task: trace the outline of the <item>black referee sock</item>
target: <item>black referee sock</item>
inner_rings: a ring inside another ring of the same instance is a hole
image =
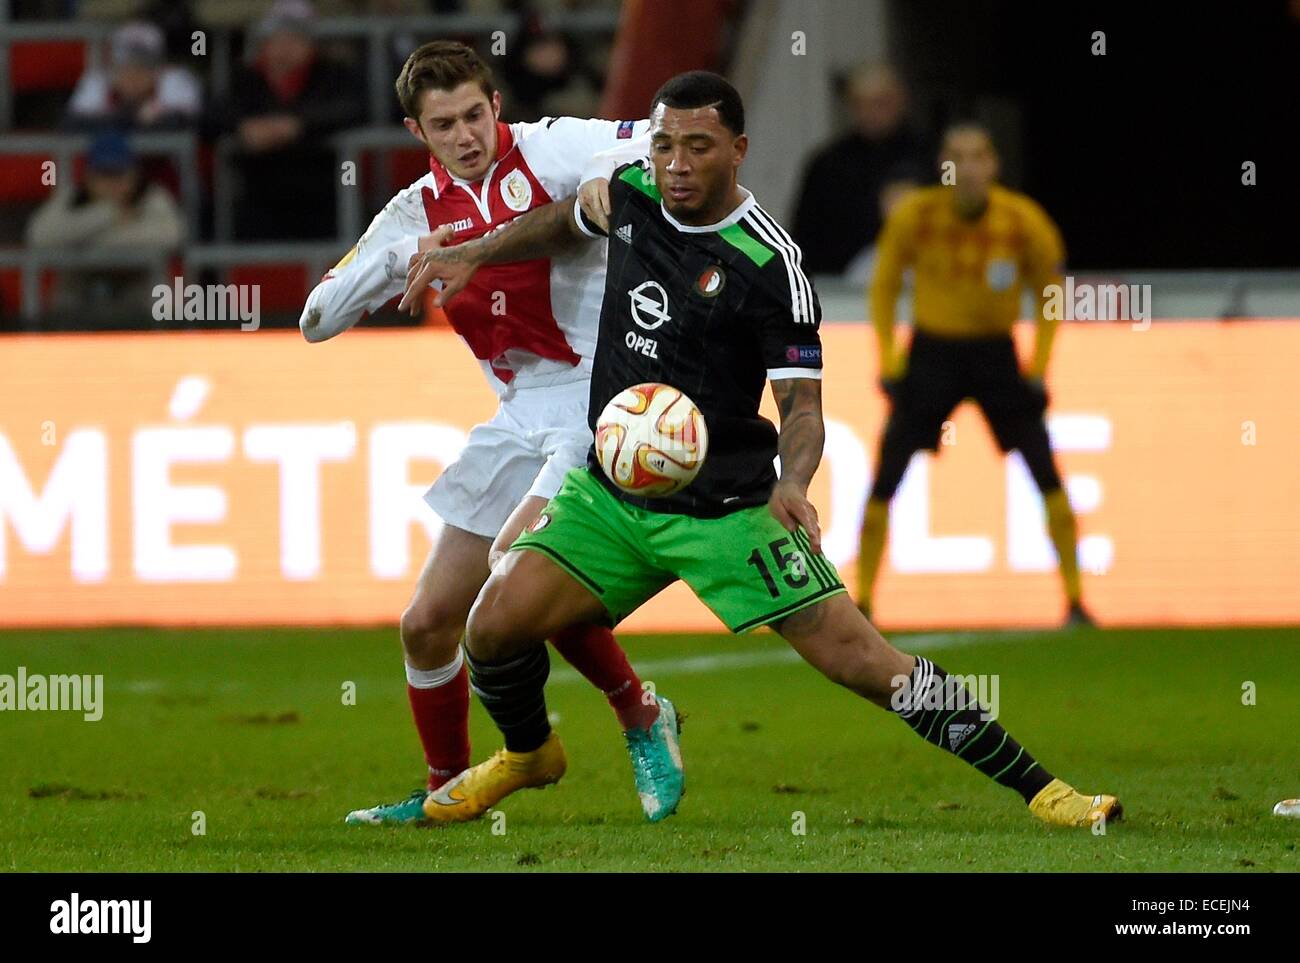
[[[543,745],[551,730],[544,698],[544,686],[549,674],[550,662],[545,644],[539,644],[522,655],[503,663],[482,663],[466,653],[471,687],[503,735],[507,749],[516,752],[531,752]]]
[[[940,667],[920,656],[909,679],[891,700],[891,707],[915,732],[927,741],[951,752],[1000,784],[1016,790],[1028,802],[1054,778],[1022,747],[1015,741],[966,688],[960,679],[951,677]]]

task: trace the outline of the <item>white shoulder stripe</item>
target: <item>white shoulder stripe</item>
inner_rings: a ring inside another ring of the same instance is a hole
[[[815,298],[811,283],[802,267],[802,253],[801,249],[789,234],[768,212],[759,207],[758,214],[768,224],[774,234],[784,241],[793,252],[795,273],[803,288],[808,319],[808,323],[816,323],[815,310]]]
[[[759,206],[755,205],[754,216],[763,221],[785,249],[789,251],[793,258],[793,271],[804,295],[806,323],[816,324],[813,292],[810,282],[802,268],[802,251],[792,238],[771,215]]]
[[[742,219],[752,227],[756,233],[782,256],[790,289],[791,308],[794,324],[809,323],[803,301],[803,293],[794,273],[794,266],[787,250],[770,233],[755,215],[756,208],[752,208]]]
[[[810,287],[800,265],[802,254],[794,244],[775,231],[770,218],[757,205],[745,216],[752,228],[778,252],[785,264],[785,273],[790,283],[790,310],[793,314],[794,324],[810,325],[815,323]]]

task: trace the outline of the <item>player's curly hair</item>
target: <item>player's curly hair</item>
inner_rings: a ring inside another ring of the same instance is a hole
[[[395,85],[397,96],[406,116],[419,120],[420,99],[424,91],[431,89],[449,91],[468,81],[476,82],[490,100],[496,89],[491,70],[472,48],[458,41],[438,40],[423,44],[410,54],[398,75]]]

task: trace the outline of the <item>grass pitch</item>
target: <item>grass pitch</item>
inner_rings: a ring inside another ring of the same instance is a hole
[[[913,735],[901,722],[826,682],[771,635],[625,637],[623,641],[639,670],[688,715],[683,736],[688,790],[678,814],[656,827],[643,822],[615,718],[601,697],[556,657],[547,697],[569,754],[569,773],[557,787],[517,794],[501,806],[504,817],[429,831],[343,826],[351,808],[400,799],[421,782],[422,760],[409,717],[396,630],[102,630],[0,632],[0,672],[104,674],[104,715],[95,723],[74,712],[0,712],[0,869],[11,871],[537,871],[614,870],[678,871],[794,870],[937,871],[1297,871],[1300,822],[1270,815],[1275,800],[1300,795],[1300,631],[1293,629],[1043,633],[898,636],[899,647],[931,656],[951,673],[997,673],[1001,722],[1051,770],[1086,791],[1120,794],[1128,816],[1105,835],[1041,827],[1014,795]],[[497,733],[477,703],[471,711],[475,762],[499,746]],[[1243,684],[1253,682],[1255,705],[1243,705]],[[348,683],[355,684],[355,705],[344,704]]]

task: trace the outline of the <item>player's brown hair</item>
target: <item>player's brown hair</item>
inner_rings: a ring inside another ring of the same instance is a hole
[[[397,78],[395,85],[397,96],[406,116],[419,120],[420,99],[424,91],[431,89],[449,91],[468,81],[476,82],[490,100],[496,89],[491,70],[472,48],[458,41],[439,40],[423,44],[408,57]]]

